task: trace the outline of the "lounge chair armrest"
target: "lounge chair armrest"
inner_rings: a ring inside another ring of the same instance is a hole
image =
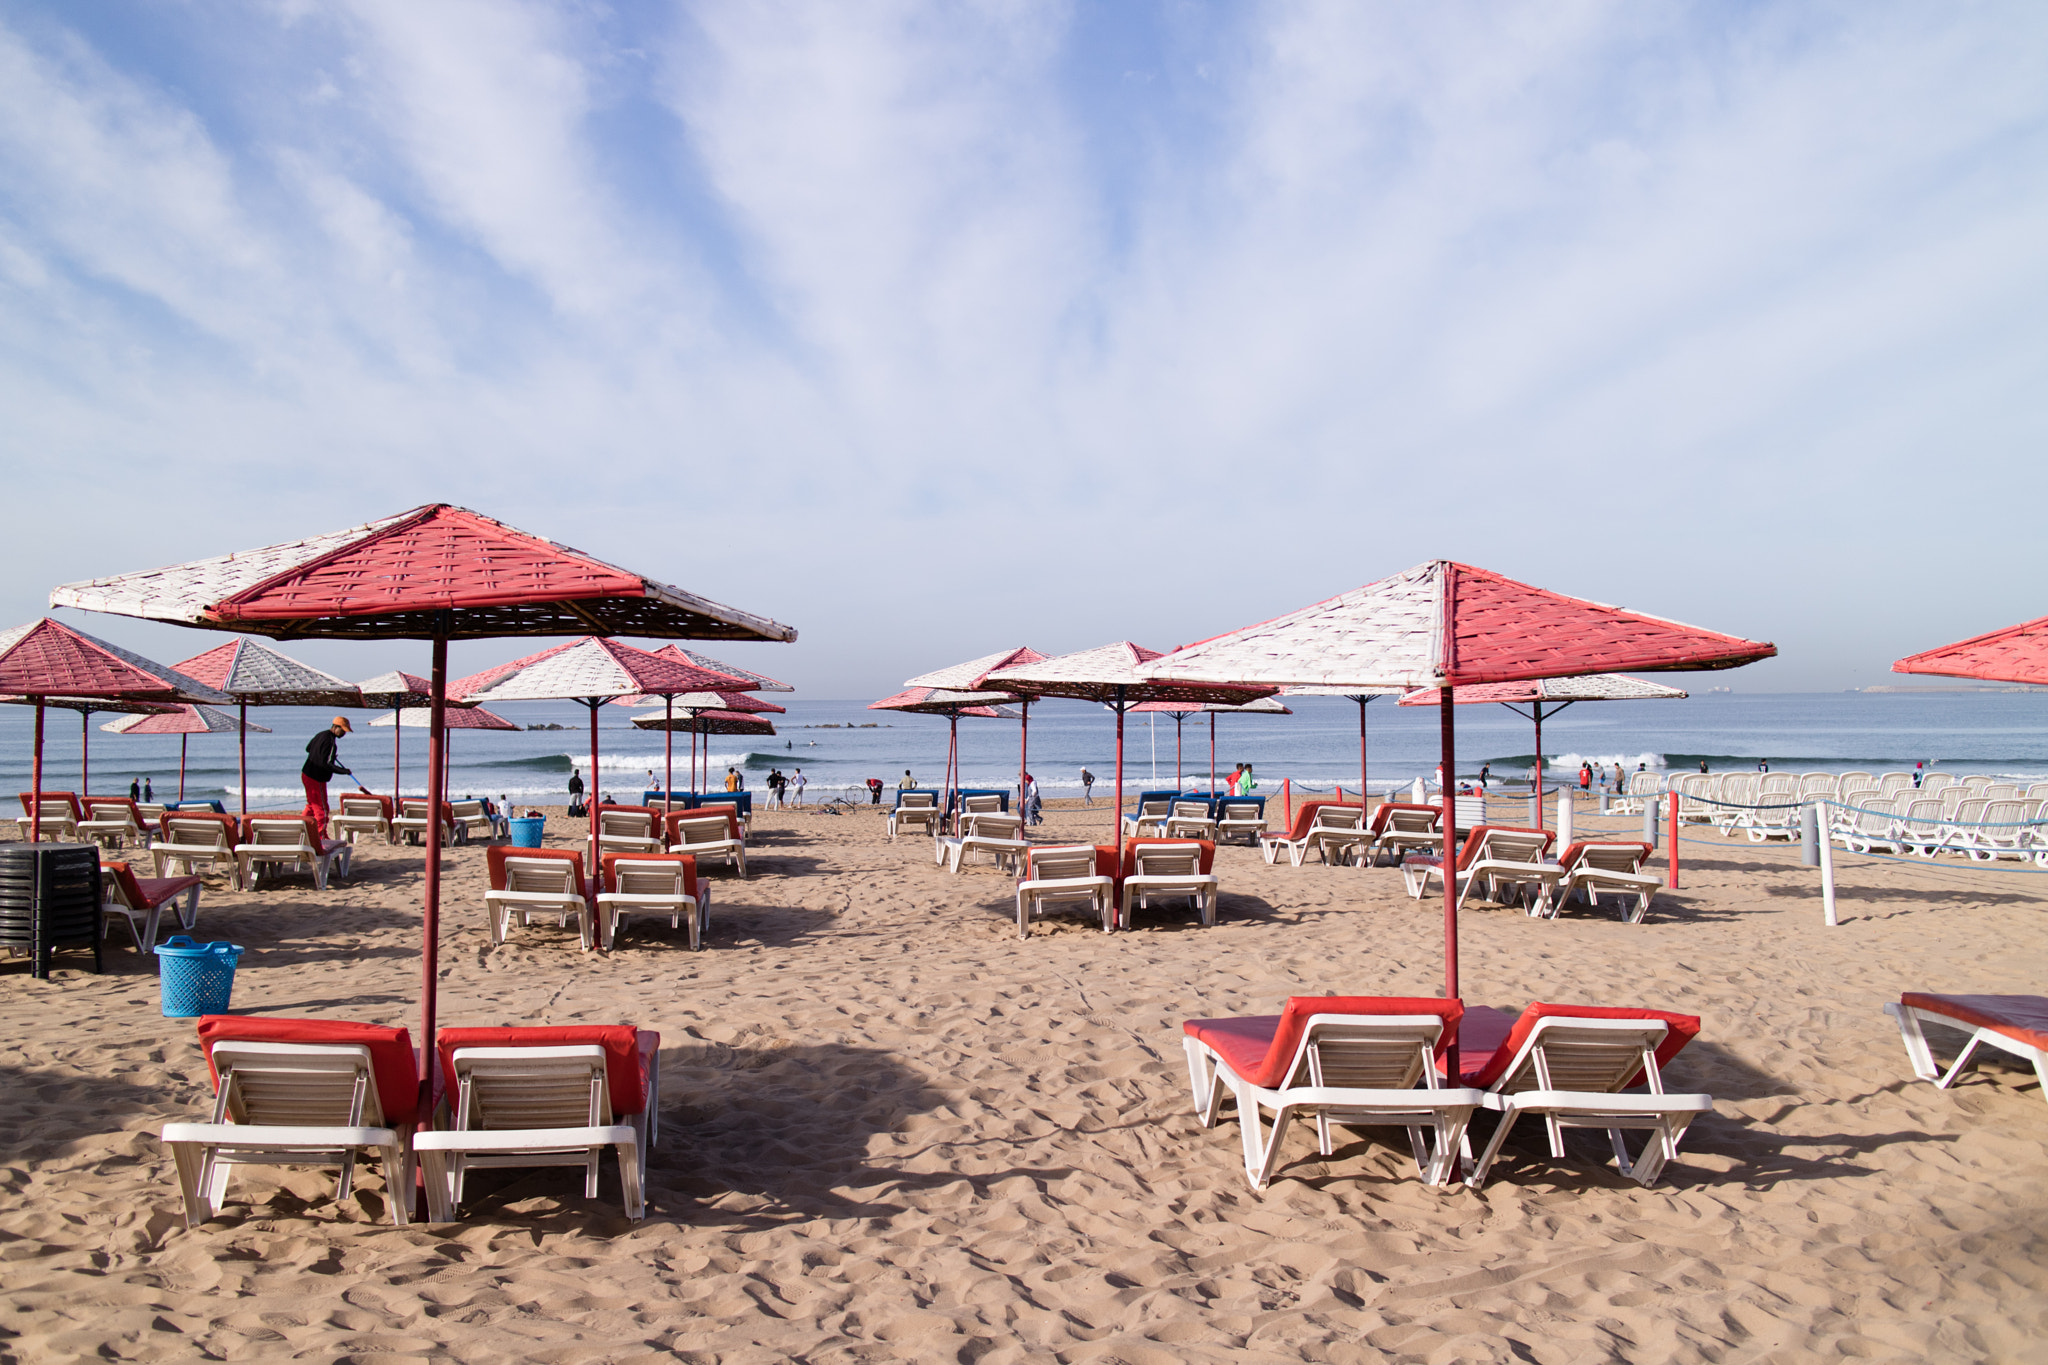
[[[413,1144],[416,1151],[497,1152],[520,1153],[560,1148],[566,1150],[613,1144],[637,1147],[636,1129],[630,1124],[616,1124],[607,1126],[548,1129],[425,1131],[415,1135]]]
[[[1506,1095],[1488,1094],[1485,1107],[1505,1112],[1511,1109],[1542,1109],[1575,1110],[1590,1115],[1648,1115],[1691,1112],[1700,1113],[1713,1110],[1713,1097],[1705,1094],[1668,1094],[1616,1093],[1552,1090],[1529,1090]]]
[[[279,1126],[247,1124],[174,1123],[161,1129],[161,1140],[166,1143],[198,1143],[207,1145],[259,1149],[292,1149],[325,1150],[344,1147],[380,1147],[396,1145],[398,1141],[396,1130],[387,1127],[351,1126]]]

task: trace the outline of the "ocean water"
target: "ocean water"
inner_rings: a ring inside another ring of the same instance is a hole
[[[1708,694],[1678,701],[1580,703],[1544,721],[1546,766],[1574,772],[1582,760],[1675,769],[1753,770],[1760,758],[1782,771],[1929,769],[2048,779],[2048,692],[2034,693],[1894,693]],[[714,788],[728,765],[745,768],[749,788],[760,788],[770,768],[804,768],[813,800],[876,777],[893,786],[907,767],[927,786],[942,779],[948,728],[944,718],[866,711],[864,701],[816,701],[777,696],[789,709],[773,739],[710,737]],[[1359,707],[1344,698],[1288,698],[1293,716],[1227,715],[1216,718],[1216,760],[1223,772],[1249,761],[1263,792],[1277,792],[1283,778],[1308,792],[1357,787]],[[558,723],[566,729],[455,733],[452,740],[451,792],[531,803],[564,801],[571,767],[588,767],[588,711],[574,702],[507,703],[499,712],[522,725]],[[1105,707],[1049,700],[1031,707],[1030,767],[1049,797],[1079,794],[1081,768],[1094,772],[1101,793],[1115,774],[1115,718]],[[275,731],[248,737],[251,807],[299,807],[298,773],[306,742],[333,713],[302,708],[250,708],[250,719]],[[1381,793],[1433,772],[1438,758],[1438,711],[1379,699],[1367,706],[1370,786]],[[125,794],[131,778],[149,777],[159,800],[177,794],[178,738],[114,735],[97,728],[114,716],[91,718],[92,790]],[[1468,705],[1457,708],[1458,771],[1463,776],[1490,762],[1496,776],[1524,776],[1534,751],[1531,722],[1500,705]],[[662,734],[632,729],[628,709],[609,705],[599,712],[602,791],[636,800],[650,770],[662,769]],[[962,781],[969,786],[1014,787],[1019,769],[1019,724],[971,718],[959,723]],[[1126,721],[1126,788],[1173,785],[1177,729],[1171,715],[1133,715]],[[192,736],[185,778],[187,796],[230,799],[237,785],[234,735]],[[392,730],[370,728],[368,711],[341,744],[342,759],[372,791],[392,790]],[[50,710],[46,722],[46,789],[75,789],[79,779],[80,725],[76,713]],[[33,710],[0,705],[0,780],[10,794],[29,786]],[[1180,770],[1187,783],[1207,780],[1210,718],[1198,715],[1181,724]],[[426,747],[423,729],[404,731],[402,791],[424,792]],[[688,736],[676,735],[677,787],[687,787]]]

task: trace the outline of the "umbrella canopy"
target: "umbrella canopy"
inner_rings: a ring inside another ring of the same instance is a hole
[[[30,841],[39,841],[45,709],[53,697],[82,700],[94,698],[165,702],[225,702],[227,698],[200,681],[50,619],[46,618],[0,633],[0,693],[17,694],[35,707],[30,808]]]
[[[670,644],[655,652],[702,669],[736,678],[749,685],[745,690],[790,693],[796,690],[793,686],[758,673],[746,670],[674,644]]]
[[[711,733],[738,733],[731,731],[717,731],[688,724],[690,717],[717,711],[744,714],[786,713],[787,708],[751,697],[743,692],[728,689],[715,691],[697,691],[679,694],[639,695],[614,699],[612,705],[643,706],[658,699],[664,703],[664,718],[678,723],[640,726],[649,729],[659,729],[664,732],[664,800],[672,789],[673,733],[680,730],[689,732],[691,744],[689,759],[690,788],[693,794],[698,790],[698,740]],[[654,652],[665,657],[682,658],[683,652],[672,653],[664,650]],[[708,765],[708,749],[705,756]]]
[[[351,684],[290,657],[250,637],[238,637],[220,646],[181,662],[177,667],[236,700],[244,722],[248,705],[275,705],[359,708],[364,705],[360,691]],[[248,814],[246,735],[245,729],[238,732],[238,766],[240,782],[240,813]]]
[[[434,700],[431,681],[395,669],[355,685],[362,696],[361,706],[372,709],[430,712]],[[418,728],[415,724],[393,728],[393,775],[392,794],[395,801],[402,791],[402,728]],[[449,709],[474,707],[474,703],[444,698],[443,705]],[[454,728],[455,722],[448,720],[444,722],[445,728]]]
[[[1926,674],[2028,684],[2048,684],[2048,617],[2041,617],[1901,659],[1892,664],[1892,671],[1904,674]]]
[[[906,680],[905,688],[932,688],[950,691],[972,691],[980,687],[986,675],[996,669],[1040,663],[1048,657],[1026,646],[1019,646],[931,672]],[[1014,698],[1020,702],[1020,758],[1018,790],[1019,810],[1023,808],[1028,772],[1028,745],[1030,696]]]
[[[182,705],[166,709],[164,714],[132,716],[103,725],[105,731],[129,735],[148,734],[177,734],[180,738],[180,753],[178,799],[185,800],[185,777],[189,735],[200,733],[229,733],[239,729],[259,733],[270,733],[269,728],[249,722],[216,707],[203,705]]]
[[[1163,657],[1160,653],[1124,640],[1095,648],[991,671],[980,683],[1029,696],[1055,696],[1102,702],[1115,710],[1117,723],[1115,801],[1111,844],[1121,843],[1124,717],[1129,706],[1149,701],[1180,701],[1243,704],[1275,689],[1182,682],[1162,683],[1151,678],[1144,669]]]
[[[1777,653],[1774,646],[1540,589],[1473,566],[1438,559],[1296,611],[1177,650],[1146,669],[1148,676],[1170,679],[1366,688],[1391,686],[1440,688],[1444,853],[1453,856],[1456,787],[1452,687],[1619,670],[1716,669],[1739,666]],[[1445,995],[1458,998],[1456,877],[1445,875]]]
[[[52,603],[281,639],[299,636],[366,639],[411,638],[432,641],[429,791],[441,789],[448,640],[600,631],[650,637],[794,641],[794,628],[705,599],[461,508],[436,503],[349,530],[166,568],[61,586],[52,592]],[[438,839],[426,840],[423,904],[422,1045],[433,1056],[436,1017],[441,857]]]
[[[1159,701],[1142,703],[1130,708],[1132,713],[1164,713],[1173,715],[1176,727],[1175,744],[1175,783],[1178,788],[1182,781],[1182,731],[1185,719],[1190,715],[1207,713],[1210,717],[1210,792],[1214,794],[1216,778],[1216,739],[1215,716],[1222,713],[1292,714],[1291,710],[1272,697],[1263,697],[1254,701],[1240,704],[1200,703],[1181,701]]]
[[[1550,716],[1580,701],[1683,699],[1690,695],[1682,689],[1617,674],[1598,674],[1473,685],[1454,688],[1453,704],[1501,703],[1534,721],[1535,741],[1534,791],[1537,827],[1542,829],[1544,820],[1542,775],[1544,764],[1541,735],[1546,703],[1550,705]],[[1438,690],[1418,688],[1401,696],[1399,706],[1434,705],[1441,701]]]
[[[521,731],[523,727],[480,706],[473,705],[466,708],[450,708],[444,717],[443,728],[447,730],[476,730]],[[393,712],[371,722],[373,727],[431,728],[431,715],[416,708]]]
[[[654,652],[658,655],[728,679],[715,694],[703,692],[686,695],[734,697],[751,690],[794,691],[793,687],[763,675],[739,668],[672,644]],[[691,746],[689,758],[690,787],[693,794],[698,790],[698,740],[703,731],[694,727],[662,726],[664,734],[664,802],[673,790],[673,732],[678,728],[689,728]],[[665,714],[673,716],[680,704],[675,694],[659,693],[615,698],[614,705],[643,706],[659,698],[665,702]],[[719,709],[719,702],[705,701],[695,709]],[[726,705],[724,709],[746,712],[754,709],[748,706]]]
[[[704,711],[690,717],[680,717],[658,714],[633,717],[635,727],[646,730],[670,730],[687,727],[702,735],[733,735],[772,736],[777,734],[773,724],[753,716],[724,711]]]

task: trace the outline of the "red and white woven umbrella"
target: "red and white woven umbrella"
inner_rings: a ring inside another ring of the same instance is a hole
[[[1180,701],[1242,704],[1273,693],[1273,687],[1221,685],[1200,682],[1158,681],[1149,676],[1147,669],[1163,655],[1124,640],[1104,646],[996,670],[986,675],[982,686],[1033,696],[1055,696],[1102,702],[1116,714],[1116,773],[1111,845],[1120,846],[1124,763],[1124,718],[1130,706],[1149,701]]]
[[[104,698],[172,703],[181,702],[225,703],[228,699],[200,681],[48,618],[0,633],[0,692],[30,698],[35,710],[29,817],[31,842],[39,841],[45,711],[51,698]]]
[[[1438,559],[1277,618],[1189,645],[1151,663],[1143,672],[1160,680],[1366,688],[1439,688],[1446,858],[1454,858],[1456,774],[1452,687],[1616,671],[1703,670],[1740,666],[1776,654],[1774,646],[1540,589],[1473,566]],[[1445,875],[1445,995],[1458,998],[1456,877]]]
[[[499,731],[522,731],[521,726],[478,705],[460,706],[449,705],[443,716],[444,742],[443,789],[431,796],[444,803],[448,798],[448,774],[452,768],[452,732],[460,730]],[[401,708],[370,722],[373,728],[393,727],[395,733],[406,728],[430,728],[431,712],[416,708]],[[394,787],[394,803],[398,794]]]
[[[414,711],[429,714],[434,700],[430,680],[395,669],[355,685],[361,695],[363,708],[399,712]],[[402,794],[402,731],[406,728],[421,728],[428,723],[423,721],[394,727],[392,801],[396,802]],[[444,716],[473,705],[444,697]],[[451,720],[444,728],[456,728]]]
[[[1210,735],[1209,796],[1216,796],[1216,716],[1225,713],[1280,715],[1293,713],[1273,697],[1264,697],[1252,702],[1237,705],[1192,703],[1183,701],[1165,701],[1141,703],[1130,708],[1132,713],[1155,713],[1172,714],[1176,725],[1175,784],[1178,789],[1182,782],[1182,754],[1181,739],[1184,720],[1191,714],[1208,714]]]
[[[949,719],[949,747],[943,783],[942,819],[949,818],[957,785],[958,757],[958,720],[962,717],[1001,719],[1022,719],[1021,713],[1002,710],[1005,704],[1016,702],[1021,698],[1008,693],[991,691],[962,691],[929,686],[916,686],[870,704],[867,708],[919,714],[943,715]],[[1020,782],[1020,811],[1023,790]]]
[[[665,752],[664,800],[672,790],[672,735],[681,729],[690,734],[690,789],[692,796],[698,795],[698,741],[713,734],[774,734],[772,724],[766,729],[717,729],[693,724],[694,719],[719,713],[744,715],[787,713],[785,707],[762,701],[741,692],[726,690],[661,695],[665,710],[661,715],[633,716],[635,728],[663,731]],[[624,706],[643,705],[656,698],[650,695],[615,699],[614,704]],[[704,752],[704,784],[709,782],[707,743]]]
[[[1570,677],[1538,679],[1524,682],[1498,682],[1454,688],[1454,705],[1499,703],[1534,721],[1535,760],[1533,790],[1535,798],[1536,827],[1542,829],[1544,820],[1542,775],[1544,758],[1541,736],[1546,703],[1552,716],[1579,701],[1683,699],[1689,695],[1684,690],[1617,674],[1599,674]],[[1401,696],[1398,706],[1434,705],[1440,700],[1435,690],[1417,689]]]
[[[749,691],[794,692],[794,687],[782,682],[671,644],[655,651],[658,655],[731,680],[719,687],[727,696]],[[664,723],[664,761],[663,798],[665,806],[672,797],[673,733],[679,727]],[[697,795],[698,743],[702,732],[693,727],[680,727],[688,729],[691,737],[690,770],[691,795]],[[656,698],[652,694],[614,699],[614,704],[632,706],[646,705]],[[661,694],[667,718],[673,720],[676,708],[674,694]],[[728,706],[733,711],[746,712],[751,709],[743,706]]]
[[[247,817],[246,711],[249,705],[275,705],[360,708],[365,704],[359,690],[352,684],[305,664],[252,638],[241,637],[176,664],[176,668],[234,699],[243,728],[238,732],[238,765],[240,785],[240,815]]]
[[[714,673],[675,659],[599,637],[586,637],[489,669],[452,684],[449,691],[463,699],[481,704],[528,700],[575,700],[589,709],[592,798],[599,794],[598,708],[618,698],[649,695],[669,696],[745,685],[727,675]],[[598,849],[598,800],[589,801],[590,848]]]
[[[1040,663],[1048,657],[1026,646],[1019,646],[911,678],[905,681],[905,689],[926,688],[957,692],[971,692],[981,689],[986,676],[997,669]],[[1018,788],[1018,810],[1022,810],[1028,771],[1028,742],[1030,695],[1015,697],[1020,707],[1020,762]]]
[[[202,733],[232,733],[239,729],[268,734],[270,728],[249,722],[216,707],[200,705],[180,705],[160,714],[127,717],[101,726],[106,732],[128,735],[159,735],[178,734],[180,741],[178,800],[184,801],[187,751],[190,735]]]
[[[558,636],[588,632],[661,638],[794,641],[795,629],[700,597],[462,508],[433,504],[339,532],[160,569],[62,586],[52,592],[53,604],[275,638],[423,639],[432,642],[428,791],[442,790],[447,641],[502,636]],[[426,840],[422,980],[422,1045],[433,1055],[438,979],[440,845]]]
[[[2048,686],[2048,617],[2041,617],[1900,659],[1892,665],[1892,671],[1904,674],[1927,674]]]

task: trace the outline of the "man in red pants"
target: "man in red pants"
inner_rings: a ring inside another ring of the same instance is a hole
[[[302,768],[302,784],[308,801],[304,813],[314,821],[318,837],[325,839],[328,833],[329,810],[327,784],[334,774],[352,775],[351,771],[340,764],[336,750],[339,736],[353,732],[347,717],[335,716],[328,728],[315,735],[306,746],[308,757]]]

